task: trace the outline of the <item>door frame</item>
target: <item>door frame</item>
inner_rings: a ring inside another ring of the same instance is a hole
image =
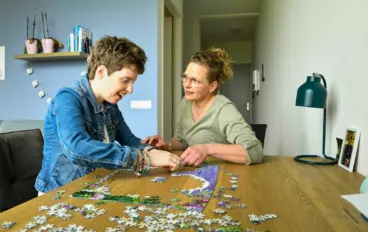
[[[175,133],[176,121],[179,116],[180,112],[180,105],[182,96],[181,93],[181,80],[180,78],[182,70],[182,63],[183,43],[182,39],[183,21],[183,15],[182,9],[175,7],[172,1],[179,1],[177,0],[158,0],[158,72],[157,110],[157,129],[158,134],[164,137],[166,136],[164,131],[165,119],[163,106],[164,102],[164,97],[172,97],[172,125],[170,125],[172,128],[172,136]],[[172,65],[172,96],[164,96],[163,86],[164,72],[164,27],[165,7],[173,18],[173,26],[172,30],[173,34],[173,45],[172,52],[173,56]]]

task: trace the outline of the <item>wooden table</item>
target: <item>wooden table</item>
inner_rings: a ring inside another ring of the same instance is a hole
[[[245,203],[248,207],[244,209],[236,207],[226,213],[234,219],[241,221],[243,228],[252,228],[258,231],[278,231],[282,232],[289,231],[295,232],[300,231],[368,231],[368,223],[363,220],[359,212],[349,203],[340,197],[340,195],[358,193],[360,185],[364,178],[361,174],[350,173],[337,166],[314,166],[295,162],[292,157],[281,156],[275,157],[266,157],[263,164],[247,166],[232,164],[221,161],[215,161],[216,164],[234,174],[240,175],[238,182],[239,189],[228,193],[240,198],[239,203]],[[12,229],[16,231],[22,229],[35,215],[46,215],[38,210],[39,206],[44,205],[50,206],[60,202],[64,202],[81,207],[85,204],[93,204],[97,201],[83,199],[69,198],[68,196],[83,187],[80,183],[87,182],[94,182],[96,175],[105,175],[111,171],[99,169],[94,172],[54,191],[20,205],[0,214],[0,225],[4,221],[13,221],[17,223]],[[109,184],[112,192],[122,195],[133,194],[140,194],[140,196],[155,195],[173,198],[169,190],[177,187],[181,189],[190,186],[188,177],[169,178],[166,183],[155,183],[151,182],[152,177],[159,176],[170,176],[167,170],[161,169],[151,170],[150,175],[137,179],[132,172],[122,172],[114,178],[110,179]],[[48,223],[58,226],[65,226],[71,224],[83,225],[86,229],[93,229],[97,231],[105,231],[105,227],[115,227],[117,222],[110,222],[108,218],[112,216],[123,216],[127,204],[115,202],[111,202],[97,207],[108,210],[106,214],[92,219],[86,219],[74,211],[72,220],[66,221],[53,217],[48,217]],[[268,220],[255,225],[249,221],[248,215],[253,213],[257,215],[276,214],[277,218]],[[212,198],[203,212],[208,218],[217,217],[211,210],[218,208],[217,203],[219,199]],[[218,176],[216,191],[220,185],[229,186],[229,177],[221,170]],[[67,190],[59,201],[53,199],[57,190]]]

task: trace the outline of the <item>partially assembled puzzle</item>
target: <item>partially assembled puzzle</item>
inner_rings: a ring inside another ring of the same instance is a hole
[[[133,206],[126,206],[124,212],[126,215],[109,216],[109,221],[117,223],[116,227],[108,227],[105,231],[110,232],[142,229],[146,231],[173,231],[177,229],[187,229],[197,231],[212,231],[221,232],[230,231],[239,232],[237,231],[255,232],[256,230],[241,227],[241,222],[234,220],[227,212],[233,209],[234,205],[239,208],[243,209],[247,208],[246,204],[240,203],[240,199],[233,196],[232,193],[238,189],[238,180],[239,176],[235,175],[224,169],[221,170],[229,177],[229,187],[219,186],[215,192],[219,169],[217,165],[206,164],[199,168],[188,171],[172,173],[171,177],[180,177],[187,176],[201,183],[198,187],[184,189],[174,188],[169,191],[174,194],[179,193],[176,197],[163,202],[162,197],[158,196],[145,196],[141,198],[139,194],[133,193],[125,195],[113,195],[107,182],[121,172],[128,171],[125,169],[117,170],[103,177],[95,176],[99,181],[92,183],[81,183],[85,186],[80,190],[70,195],[70,197],[88,199],[95,201],[95,204],[86,204],[80,207],[61,202],[51,206],[39,206],[39,212],[45,211],[46,215],[42,216],[40,215],[36,216],[20,231],[24,232],[29,231],[78,231],[91,232],[95,230],[85,228],[81,225],[71,224],[64,227],[56,227],[52,224],[47,224],[48,217],[55,217],[65,220],[72,220],[72,211],[79,213],[88,221],[108,212],[104,209],[99,209],[98,206],[110,202],[119,202],[133,204]],[[267,214],[258,216],[250,213],[248,217],[251,223],[258,224],[267,220],[278,217],[274,214]],[[214,215],[210,215],[210,218],[206,218],[202,211],[209,202],[211,198],[218,199],[217,208],[212,211]],[[157,185],[161,185],[170,180],[168,177],[163,177],[157,176],[150,179]],[[2,228],[8,230],[15,226],[17,222],[2,222]],[[57,192],[53,199],[60,200],[65,191],[62,190]],[[216,218],[216,215],[221,216]]]
[[[202,185],[193,189],[185,189],[180,191],[180,193],[194,199],[189,203],[180,203],[181,199],[177,198],[171,199],[170,202],[162,202],[160,196],[146,196],[142,198],[137,194],[123,195],[112,195],[109,186],[102,183],[118,174],[121,170],[116,171],[106,177],[102,178],[100,181],[88,185],[82,189],[72,194],[72,197],[96,200],[113,201],[133,204],[137,204],[155,206],[164,206],[169,208],[178,209],[194,210],[201,213],[209,201],[214,191],[216,184],[218,175],[219,167],[214,165],[208,165],[194,170],[183,172],[172,173],[171,176],[188,176],[197,180],[201,181]],[[167,177],[155,177],[150,181],[159,183],[168,181]]]

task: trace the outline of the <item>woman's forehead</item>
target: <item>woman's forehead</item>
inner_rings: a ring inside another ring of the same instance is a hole
[[[205,79],[207,74],[207,67],[204,65],[191,62],[192,63],[189,63],[186,70],[184,74],[189,77],[193,77],[199,79]]]

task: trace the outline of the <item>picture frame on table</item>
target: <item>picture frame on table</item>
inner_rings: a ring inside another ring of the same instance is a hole
[[[338,161],[338,165],[344,169],[350,172],[353,172],[359,143],[360,135],[360,130],[355,128],[346,128],[345,130],[345,134],[343,138],[343,141],[340,156]]]

